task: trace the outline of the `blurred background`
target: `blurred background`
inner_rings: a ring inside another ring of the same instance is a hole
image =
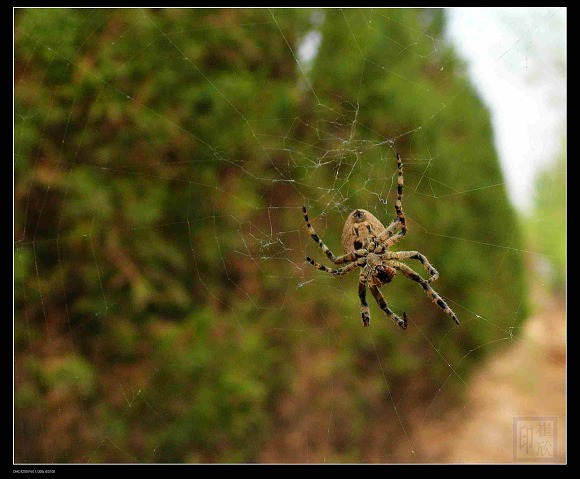
[[[551,460],[565,461],[566,124],[566,10],[553,9],[15,9],[14,57],[14,461],[20,463],[212,463],[513,462],[513,418],[524,416],[557,417],[558,448]],[[344,218],[355,208],[368,209],[386,224],[394,217],[397,151],[404,160],[408,235],[393,249],[422,251],[441,273],[435,286],[462,320],[458,327],[429,301],[419,286],[398,276],[382,290],[392,310],[410,315],[409,328],[403,333],[371,302],[371,327],[362,328],[357,294],[358,272],[335,279],[305,263],[305,255],[329,263],[306,232],[300,207],[306,204],[315,230],[338,255]]]

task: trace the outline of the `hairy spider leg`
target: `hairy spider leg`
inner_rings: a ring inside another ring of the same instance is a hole
[[[375,285],[371,285],[370,288],[371,292],[380,308],[382,310],[392,319],[393,319],[400,328],[404,330],[407,328],[407,318],[406,313],[403,313],[403,317],[402,319],[398,316],[392,311],[391,311],[378,287]]]
[[[361,314],[364,327],[369,327],[370,318],[370,314],[369,307],[368,303],[366,299],[366,278],[362,271],[359,280],[358,295],[360,300],[361,306]]]
[[[403,169],[402,161],[399,153],[397,153],[398,176],[397,191],[397,198],[395,204],[395,209],[397,218],[387,226],[387,228],[380,234],[376,238],[377,243],[382,243],[386,241],[385,248],[389,247],[401,240],[407,232],[406,221],[402,206],[402,201],[404,188]],[[401,231],[396,236],[392,237],[393,232],[400,227]]]
[[[375,239],[375,244],[380,244],[386,241],[391,238],[396,230],[402,228],[401,222],[397,218],[390,223],[385,229],[385,230],[378,235]]]
[[[403,171],[403,167],[401,158],[399,153],[397,153],[398,176],[397,195],[397,199],[395,203],[395,208],[397,216],[401,224],[402,230],[398,235],[404,236],[407,230],[406,225],[406,221],[404,213],[402,207],[402,201],[404,186]]]
[[[401,271],[405,276],[421,285],[427,295],[431,300],[434,303],[453,319],[454,322],[459,325],[460,323],[456,315],[437,292],[431,287],[429,283],[425,280],[417,273],[405,264],[394,260],[389,260],[389,263],[395,268]]]
[[[432,266],[428,260],[424,255],[417,251],[404,251],[394,252],[388,251],[380,255],[381,258],[389,260],[394,259],[398,260],[413,259],[420,261],[423,266],[429,273],[431,275],[426,281],[430,283],[438,279],[439,275],[438,271]]]
[[[354,262],[352,262],[341,268],[337,269],[333,269],[319,263],[307,256],[306,259],[311,265],[322,271],[324,271],[333,275],[336,276],[345,274],[364,264],[364,259],[362,258]],[[360,263],[362,259],[362,264]]]

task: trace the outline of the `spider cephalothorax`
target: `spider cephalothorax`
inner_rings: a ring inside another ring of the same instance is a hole
[[[396,269],[387,264],[378,255],[370,254],[367,257],[367,266],[364,267],[369,269],[366,271],[367,281],[370,281],[379,288],[385,284],[390,282],[396,273]]]
[[[403,329],[407,328],[407,317],[405,312],[402,319],[390,310],[379,288],[392,280],[398,270],[406,277],[420,284],[428,297],[453,319],[459,325],[459,320],[442,298],[429,284],[437,279],[439,275],[437,271],[429,262],[425,256],[417,251],[404,251],[394,252],[387,250],[404,237],[407,230],[402,206],[403,186],[403,175],[402,160],[397,153],[398,175],[397,199],[395,204],[396,218],[385,228],[373,214],[363,209],[356,209],[348,216],[343,229],[342,240],[344,255],[336,257],[318,236],[309,222],[306,208],[303,206],[303,214],[310,235],[334,264],[348,263],[339,269],[332,269],[306,257],[307,261],[317,268],[333,275],[343,275],[358,267],[362,268],[359,278],[358,292],[361,305],[361,313],[364,326],[369,326],[370,316],[366,295],[367,285],[381,309]],[[425,279],[400,260],[417,259],[429,273],[430,277]]]

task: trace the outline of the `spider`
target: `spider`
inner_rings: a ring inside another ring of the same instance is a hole
[[[304,217],[309,234],[330,260],[337,265],[348,263],[339,269],[333,269],[317,262],[307,256],[306,260],[313,266],[334,276],[344,275],[358,267],[362,268],[359,278],[358,296],[360,300],[362,320],[365,327],[369,327],[370,315],[366,294],[368,286],[379,307],[403,330],[407,328],[407,316],[404,311],[402,318],[395,314],[388,306],[380,290],[383,285],[389,283],[398,270],[408,278],[420,284],[429,298],[458,324],[460,323],[455,314],[430,284],[438,278],[439,274],[424,255],[417,251],[389,251],[389,248],[403,239],[407,231],[402,205],[403,187],[403,170],[401,156],[397,152],[398,177],[397,199],[395,204],[396,218],[385,228],[373,214],[363,209],[357,209],[350,213],[344,225],[342,236],[342,244],[345,254],[337,258],[318,236],[309,221],[306,207],[302,207]],[[425,279],[400,260],[417,259],[431,276]]]

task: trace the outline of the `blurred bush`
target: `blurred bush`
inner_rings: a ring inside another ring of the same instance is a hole
[[[463,67],[442,40],[444,18],[441,10],[397,10],[215,9],[120,10],[28,9],[16,12],[15,61],[15,459],[24,462],[179,462],[316,461],[409,460],[409,445],[402,436],[417,426],[416,418],[458,399],[467,374],[495,341],[526,316],[520,231],[502,184],[488,114],[466,79]],[[442,273],[436,285],[463,322],[459,329],[429,302],[419,287],[399,279],[384,292],[393,309],[410,313],[411,327],[402,334],[371,304],[371,330],[362,328],[356,291],[357,274],[333,280],[303,264],[304,254],[323,258],[304,230],[300,208],[305,202],[325,243],[336,249],[345,216],[356,207],[364,207],[386,221],[393,216],[395,150],[405,158],[406,208],[410,234],[400,248],[422,250]],[[320,51],[310,64],[297,65],[295,57],[307,32],[321,33]]]
[[[525,219],[525,227],[526,237],[530,243],[531,250],[542,254],[534,256],[536,270],[541,284],[547,284],[564,298],[566,287],[566,159],[565,141],[563,147],[554,164],[539,175],[536,182],[532,212]]]

